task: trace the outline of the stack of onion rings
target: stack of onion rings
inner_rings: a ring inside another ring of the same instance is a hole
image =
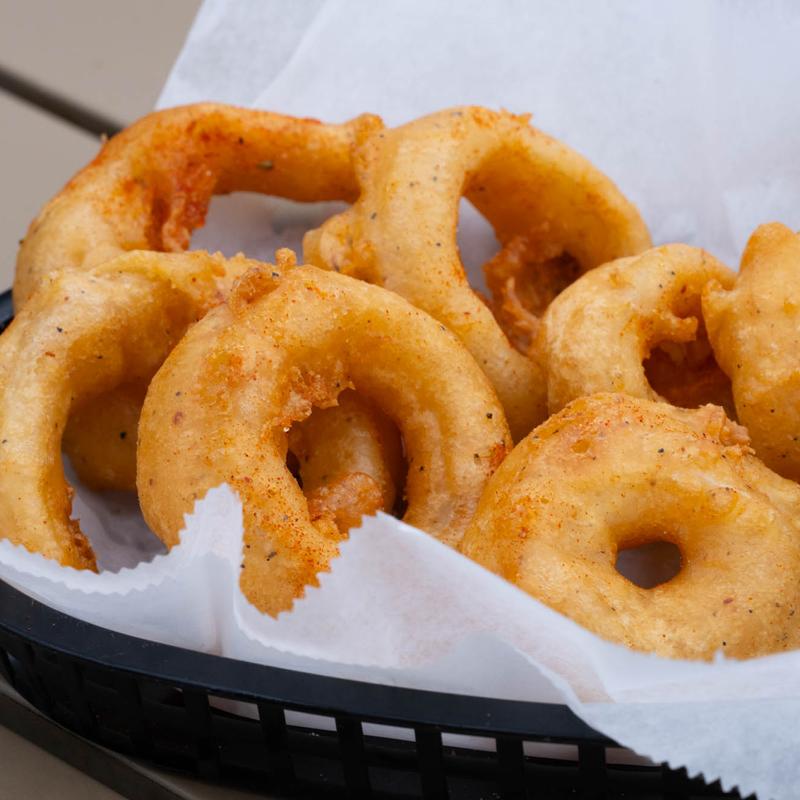
[[[168,547],[178,542],[185,515],[210,488],[228,482],[243,500],[245,534],[241,588],[259,609],[273,615],[289,608],[328,566],[341,541],[365,514],[390,510],[608,639],[668,656],[710,659],[716,651],[743,658],[800,646],[792,618],[800,601],[800,486],[800,463],[800,237],[779,224],[761,226],[750,239],[738,278],[706,252],[683,244],[653,248],[639,214],[610,181],[581,157],[528,125],[527,118],[475,108],[452,108],[389,131],[369,114],[339,126],[209,103],[151,114],[115,138],[34,219],[20,252],[14,290],[18,318],[0,339],[0,519],[5,537],[66,566],[96,569],[92,548],[70,515],[72,493],[60,463],[62,443],[84,481],[98,488],[137,488],[145,519]],[[245,258],[182,252],[204,219],[212,194],[252,190],[298,200],[346,200],[354,205],[305,237],[306,257],[318,266],[296,267],[294,253],[280,249],[275,268]],[[469,286],[456,244],[458,205],[464,195],[488,218],[502,247],[483,268],[492,300],[486,302]],[[635,583],[616,570],[619,552],[655,541],[670,542],[681,551],[681,570],[652,589]]]
[[[328,125],[311,120],[205,102],[149,114],[107,142],[93,162],[83,169],[46,205],[32,223],[19,251],[14,286],[14,305],[21,310],[44,277],[63,268],[88,269],[131,249],[177,252],[188,247],[192,231],[203,225],[212,195],[240,191],[252,191],[304,201],[355,200],[358,192],[350,151],[357,136],[382,127],[379,118],[367,114],[342,125]],[[130,382],[111,394],[87,400],[67,426],[63,444],[83,482],[99,489],[133,489],[135,485],[135,454],[136,430],[146,385]],[[129,431],[125,439],[117,437],[120,430]]]

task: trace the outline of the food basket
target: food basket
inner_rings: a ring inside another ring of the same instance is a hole
[[[155,643],[107,630],[55,611],[0,581],[0,670],[14,689],[52,720],[91,741],[158,766],[218,782],[259,790],[307,796],[421,798],[649,798],[679,799],[740,797],[666,767],[626,763],[617,744],[588,726],[563,705],[499,700],[418,690],[327,677],[233,660]],[[12,319],[11,295],[0,295],[0,331]],[[17,729],[53,750],[51,740],[19,724]],[[86,758],[79,766],[97,778],[110,780]],[[6,708],[0,719],[15,728],[13,716]],[[151,791],[130,796],[160,797]]]

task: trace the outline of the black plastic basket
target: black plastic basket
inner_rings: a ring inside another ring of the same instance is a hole
[[[91,741],[169,769],[220,782],[264,791],[321,796],[420,798],[628,798],[667,799],[740,797],[663,767],[619,765],[612,756],[617,744],[588,726],[563,705],[505,701],[407,689],[327,677],[247,663],[150,642],[97,627],[55,611],[0,581],[0,671],[15,689],[48,717]],[[555,758],[529,754],[528,742],[572,745],[575,758]],[[471,749],[460,739],[455,747],[448,734],[481,737],[489,749]],[[0,296],[0,329],[12,318],[9,293]],[[287,724],[286,711],[319,715],[301,724]],[[377,732],[365,723],[403,729]],[[231,713],[231,700],[247,705]]]

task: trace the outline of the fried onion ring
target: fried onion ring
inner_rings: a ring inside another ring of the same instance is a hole
[[[61,437],[71,410],[87,398],[104,393],[127,381],[147,382],[188,327],[221,300],[234,278],[255,263],[241,257],[230,259],[199,253],[167,255],[139,251],[124,255],[89,271],[63,271],[49,276],[0,338],[0,518],[3,534],[13,542],[71,567],[95,569],[94,556],[76,521],[70,518],[72,491],[65,480],[60,455]]]
[[[703,308],[711,343],[720,366],[730,378],[738,418],[748,428],[756,453],[774,470],[785,477],[800,481],[800,237],[781,223],[761,225],[752,235],[746,247],[734,287],[710,283],[703,295]]]
[[[547,367],[548,408],[552,414],[574,399],[598,392],[623,392],[636,397],[695,406],[712,401],[731,409],[730,386],[714,359],[702,325],[701,296],[704,286],[712,279],[730,287],[735,275],[706,251],[685,245],[675,244],[654,248],[637,257],[619,259],[583,275],[552,302],[542,321],[538,344]]]
[[[203,225],[212,195],[241,191],[255,192],[302,201],[355,200],[359,191],[352,164],[351,149],[356,136],[381,127],[380,118],[367,114],[341,125],[322,124],[318,121],[212,103],[201,103],[158,111],[144,117],[106,142],[95,159],[50,200],[31,224],[18,253],[14,286],[14,305],[21,310],[45,275],[66,268],[91,268],[123,252],[137,249],[176,252],[187,249],[193,231]]]
[[[446,328],[395,294],[363,282],[312,267],[299,267],[282,273],[262,268],[249,271],[239,282],[228,304],[212,311],[185,336],[152,380],[142,412],[138,456],[138,483],[144,518],[169,547],[175,544],[186,512],[212,487],[227,481],[243,499],[245,548],[241,585],[245,594],[261,610],[274,615],[290,607],[337,552],[341,536],[332,520],[325,516],[312,521],[308,504],[286,464],[287,430],[310,414],[312,408],[332,406],[344,389],[354,388],[375,403],[401,429],[408,463],[405,519],[449,544],[457,544],[471,518],[485,482],[510,448],[510,438],[502,409],[489,382],[469,354]]]
[[[516,447],[490,480],[460,551],[605,639],[669,657],[710,659],[719,650],[732,657],[749,657],[800,647],[800,629],[793,615],[800,606],[800,524],[800,487],[768,470],[750,451],[745,430],[726,418],[721,408],[710,406],[691,411],[618,394],[602,394],[578,399],[547,421]],[[681,551],[682,569],[669,581],[645,590],[614,569],[619,551],[656,541],[670,541]]]
[[[438,112],[395,129],[362,136],[356,150],[356,167],[361,193],[353,207],[305,235],[304,256],[311,263],[367,280],[393,290],[449,327],[471,352],[491,380],[506,411],[514,438],[521,438],[546,415],[543,371],[534,360],[525,358],[509,342],[487,306],[468,284],[456,242],[459,202],[463,194],[491,223],[501,244],[517,248],[521,236],[529,253],[541,253],[547,259],[566,254],[587,270],[613,258],[637,253],[650,245],[649,235],[638,213],[608,178],[569,148],[528,125],[528,118],[471,106]]]
[[[203,225],[211,196],[236,191],[251,191],[303,201],[354,200],[358,192],[350,154],[356,135],[382,126],[379,118],[367,114],[342,125],[328,125],[315,121],[209,102],[159,111],[144,117],[108,141],[90,164],[77,174],[32,222],[18,254],[14,290],[15,308],[22,308],[44,276],[64,268],[90,268],[126,251],[137,249],[176,252],[188,247],[192,231]],[[147,389],[144,385],[87,401],[67,430],[63,444],[83,482],[100,489],[134,489],[135,479],[135,423],[140,409],[131,401]],[[119,440],[121,430],[131,430],[133,437]]]

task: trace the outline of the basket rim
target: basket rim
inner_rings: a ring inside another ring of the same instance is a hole
[[[152,641],[104,628],[58,611],[0,580],[0,632],[73,660],[179,687],[252,703],[276,704],[291,710],[413,728],[418,725],[474,735],[514,735],[539,741],[613,746],[617,743],[590,727],[564,704],[508,700],[409,688],[329,676],[244,661]]]

